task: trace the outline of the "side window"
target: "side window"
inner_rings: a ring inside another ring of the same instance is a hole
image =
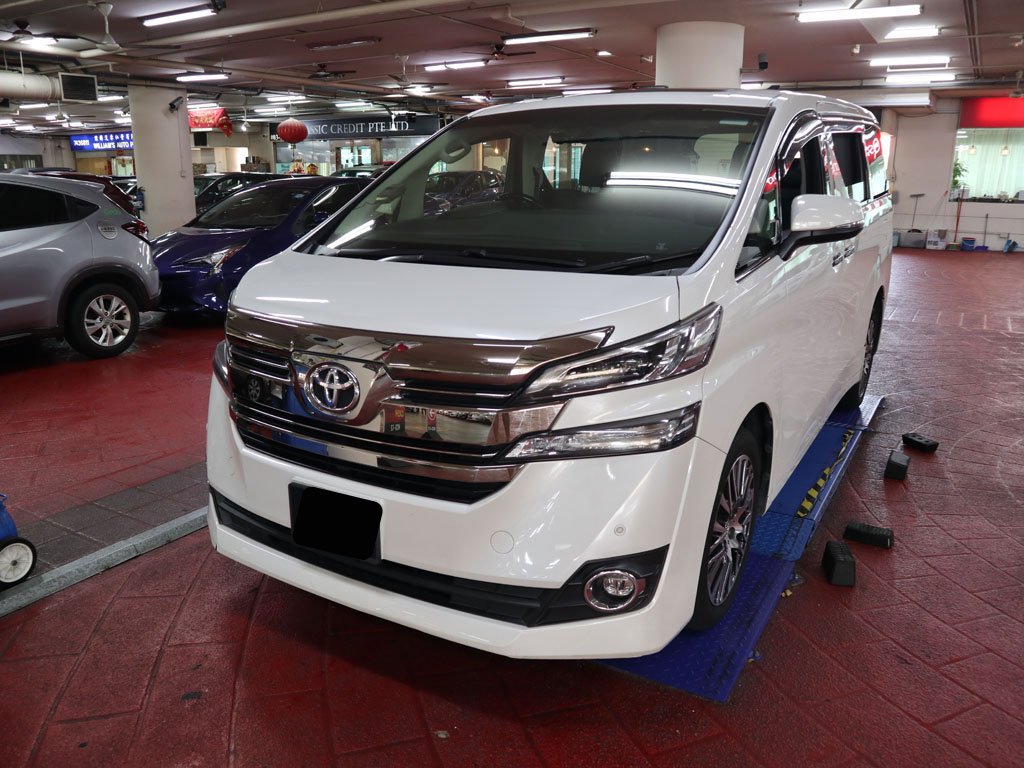
[[[68,203],[69,199],[60,193],[28,186],[9,184],[0,184],[0,230],[11,230],[35,228],[68,222],[83,217],[70,215]]]
[[[867,167],[864,148],[863,133],[832,133],[833,148],[842,178],[834,179],[836,186],[844,188],[848,197],[859,202],[863,202],[869,199],[867,180]]]
[[[872,129],[863,134],[864,153],[868,168],[868,178],[869,194],[872,199],[888,192],[888,183],[886,169],[886,165],[880,131]]]
[[[779,242],[781,229],[779,215],[779,177],[777,169],[773,169],[768,175],[749,227],[747,236],[736,267],[737,276],[752,268],[768,255],[773,245]]]
[[[98,206],[86,201],[76,198],[68,196],[67,202],[69,213],[69,221],[77,221],[85,218],[98,210]]]
[[[789,168],[785,170],[779,186],[780,208],[780,217],[783,229],[788,231],[792,210],[793,201],[801,194],[826,194],[824,154],[822,154],[823,144],[817,137],[806,142],[795,156]]]

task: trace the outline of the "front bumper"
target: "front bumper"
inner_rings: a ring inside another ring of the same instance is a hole
[[[595,658],[644,655],[659,650],[679,632],[692,616],[700,559],[724,455],[697,438],[675,449],[659,453],[532,463],[503,489],[473,504],[443,501],[363,484],[276,459],[243,446],[230,418],[225,391],[213,381],[208,428],[208,464],[211,488],[229,502],[281,531],[290,527],[288,487],[293,482],[375,501],[381,505],[380,559],[404,568],[508,590],[558,590],[574,579],[584,564],[667,548],[659,586],[643,607],[631,612],[531,626],[443,605],[342,575],[328,563],[315,563],[223,524],[211,499],[210,536],[220,552],[251,567],[326,598],[447,639],[510,656],[540,658]]]
[[[161,275],[162,293],[159,304],[159,309],[170,312],[226,312],[228,292],[225,287],[222,274],[213,274],[205,271],[169,273]]]

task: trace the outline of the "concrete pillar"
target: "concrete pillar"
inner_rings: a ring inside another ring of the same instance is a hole
[[[145,210],[142,215],[153,237],[180,226],[195,217],[195,207],[192,166],[191,139],[185,102],[186,93],[185,89],[128,85],[129,109],[132,120],[135,168],[139,183],[145,194]],[[168,104],[179,97],[177,109],[173,112]]]
[[[739,88],[743,54],[744,26],[722,22],[679,22],[662,26],[657,29],[656,56],[656,85],[672,88],[695,89]]]

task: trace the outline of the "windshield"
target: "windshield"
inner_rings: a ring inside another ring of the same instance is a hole
[[[434,137],[406,159],[365,198],[299,248],[307,252],[363,258],[400,258],[434,262],[558,269],[614,269],[675,260],[680,267],[695,261],[720,227],[736,195],[755,140],[766,118],[766,111],[663,104],[555,108],[470,117]]]
[[[211,228],[243,228],[274,227],[282,222],[315,191],[305,187],[297,187],[290,183],[256,186],[238,193],[222,201],[197,217],[190,225],[194,227]]]

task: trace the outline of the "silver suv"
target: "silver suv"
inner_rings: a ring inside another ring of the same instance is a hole
[[[155,307],[160,294],[159,275],[151,256],[145,223],[123,211],[104,195],[101,184],[54,177],[3,174],[0,178],[0,341],[43,335],[63,336],[80,353],[95,358],[115,356],[131,346],[139,329],[139,311]]]

